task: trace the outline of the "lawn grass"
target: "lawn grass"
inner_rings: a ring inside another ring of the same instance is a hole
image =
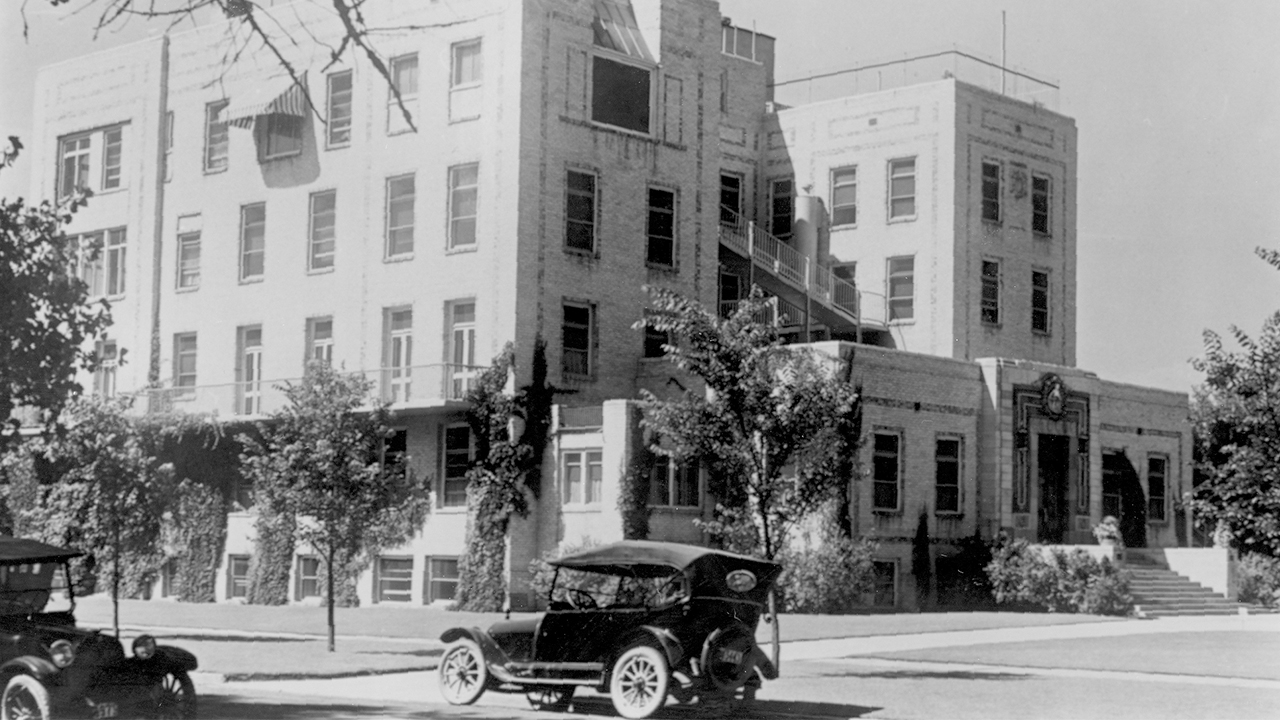
[[[198,659],[200,672],[221,674],[227,680],[283,680],[287,679],[339,677],[432,669],[437,666],[443,648],[437,643],[432,643],[338,638],[334,653],[327,652],[327,640],[255,639],[159,634],[156,640],[161,644],[175,645],[194,653]],[[125,645],[129,644],[132,638],[125,636]]]
[[[1090,615],[1000,612],[947,612],[943,613],[921,613],[842,615],[782,615],[780,626],[783,642],[791,641],[897,635],[943,632],[1107,622],[1124,620],[1120,618]],[[772,627],[762,622],[757,631],[757,641],[768,641],[771,637]]]

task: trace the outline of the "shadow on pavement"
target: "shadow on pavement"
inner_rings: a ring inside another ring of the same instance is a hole
[[[652,717],[674,720],[697,718],[727,718],[740,719],[757,718],[762,720],[782,716],[792,720],[862,717],[883,708],[847,704],[767,700],[756,700],[747,704],[722,703],[679,705],[668,705]],[[575,699],[568,716],[583,715],[618,717],[609,699],[601,696],[587,696]]]
[[[387,718],[389,713],[394,717],[406,720],[427,720],[441,717],[440,709],[419,706],[409,707],[399,705],[391,706],[353,702],[330,702],[320,699],[313,703],[283,701],[256,696],[218,695],[207,695],[200,698],[199,717],[203,720],[357,720],[365,718]],[[449,708],[448,717],[467,718],[483,718],[487,720],[518,720],[528,717],[528,713],[517,714],[501,709],[476,707],[472,708]]]

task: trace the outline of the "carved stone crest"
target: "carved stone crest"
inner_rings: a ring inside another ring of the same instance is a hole
[[[1042,377],[1040,384],[1041,406],[1042,412],[1051,419],[1058,420],[1064,416],[1066,407],[1067,390],[1062,380],[1058,375],[1050,373]]]

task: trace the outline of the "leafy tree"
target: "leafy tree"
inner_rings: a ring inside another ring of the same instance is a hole
[[[673,342],[663,346],[671,363],[705,383],[705,392],[687,391],[677,399],[664,401],[651,393],[643,393],[643,424],[660,438],[653,451],[680,460],[696,458],[708,469],[710,491],[720,500],[716,518],[708,527],[714,535],[732,539],[736,549],[754,551],[771,560],[778,556],[795,527],[841,494],[839,489],[850,481],[848,458],[854,454],[860,432],[860,392],[849,383],[853,357],[845,358],[841,369],[835,360],[808,349],[784,346],[773,327],[754,320],[767,304],[758,287],[725,319],[692,300],[667,289],[650,287],[652,313],[638,324],[668,333]],[[776,662],[778,631],[775,613],[774,632]]]
[[[93,352],[84,348],[88,339],[95,337],[111,323],[107,301],[88,303],[86,284],[71,274],[78,246],[61,230],[87,200],[88,192],[79,192],[58,203],[44,201],[32,207],[21,199],[0,201],[0,422],[7,422],[16,406],[29,406],[50,411],[47,419],[50,426],[67,401],[81,393],[75,374],[95,369],[97,360]],[[0,156],[0,169],[10,166],[23,146],[16,137],[10,137],[8,146]],[[0,439],[17,437],[15,432],[0,433]],[[89,253],[99,252],[99,248],[86,248]]]
[[[363,565],[381,549],[407,542],[420,528],[429,510],[428,490],[414,478],[404,458],[383,458],[383,442],[390,436],[389,413],[384,402],[364,410],[373,383],[358,375],[344,375],[324,363],[312,362],[300,383],[283,386],[289,403],[259,427],[260,439],[246,435],[239,438],[246,448],[241,458],[243,472],[253,483],[258,504],[269,506],[280,520],[292,523],[291,539],[320,553],[325,570],[328,614],[328,650],[335,650],[335,574]]]
[[[1256,340],[1234,325],[1229,330],[1240,350],[1227,350],[1221,336],[1210,330],[1204,331],[1204,357],[1191,361],[1196,370],[1205,373],[1204,383],[1196,390],[1191,405],[1198,479],[1191,505],[1197,524],[1208,533],[1224,528],[1238,549],[1280,558],[1280,311],[1267,318]],[[1256,254],[1280,269],[1280,253],[1259,248]]]

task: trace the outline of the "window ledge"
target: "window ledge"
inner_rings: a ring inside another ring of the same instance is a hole
[[[481,115],[477,113],[478,114],[461,117],[451,118],[447,121],[449,125],[453,125],[476,121],[480,119]]]
[[[210,168],[205,166],[202,172],[206,175],[212,175],[224,173],[228,171],[228,166],[224,166],[220,168]]]
[[[986,321],[982,321],[981,324],[983,328],[994,330],[1001,330],[1003,327],[1002,323],[998,322],[993,323]]]
[[[398,263],[412,261],[415,255],[411,252],[397,255],[384,257],[383,262],[386,263]]]
[[[563,249],[565,254],[588,260],[599,260],[599,254],[594,250],[586,250],[565,245]]]
[[[351,147],[351,143],[352,142],[348,141],[344,143],[330,144],[326,144],[325,149],[327,151],[335,150],[339,150]]]
[[[887,223],[890,224],[913,222],[918,218],[918,214],[914,214],[909,216],[893,217],[888,218]]]
[[[909,319],[899,319],[889,320],[888,323],[891,326],[901,326],[914,325],[917,321],[913,318]]]
[[[678,274],[679,268],[675,265],[646,261],[646,267],[651,270],[672,274]]]
[[[242,285],[258,284],[264,282],[264,276],[260,275],[247,278],[241,278],[238,283]]]
[[[857,229],[858,225],[855,221],[854,223],[847,223],[836,225],[832,225],[829,227],[829,231],[846,230]]]
[[[177,287],[174,290],[175,293],[192,293],[198,291],[200,286],[198,285],[193,285],[195,286]]]
[[[438,505],[435,509],[437,513],[449,515],[466,514],[467,508],[465,504],[462,505],[452,505],[448,506]]]
[[[700,515],[702,511],[701,506],[675,506],[657,505],[649,507],[653,511],[676,515]]]
[[[1044,339],[1049,339],[1053,336],[1051,332],[1032,330],[1033,337]]]
[[[936,510],[933,514],[937,517],[944,517],[950,519],[963,519],[965,514],[963,511],[940,511]]]
[[[121,186],[116,188],[106,189],[95,192],[94,196],[97,197],[117,194],[128,190],[128,186]]]
[[[298,157],[302,155],[302,151],[300,148],[299,150],[286,153],[282,153],[271,155],[264,155],[259,162],[261,164]]]
[[[306,271],[308,276],[326,275],[335,272],[335,266],[328,266],[330,267],[318,268],[310,268]]]
[[[890,516],[903,516],[903,510],[899,509],[877,508],[872,508],[872,513],[875,515]]]
[[[452,255],[469,254],[478,252],[478,243],[472,243],[470,244],[446,248],[445,255]]]
[[[1049,241],[1053,239],[1053,233],[1046,233],[1038,231],[1033,231],[1032,233],[1033,237],[1037,239]]]
[[[588,513],[598,513],[602,512],[604,508],[603,503],[592,503],[562,504],[561,507],[562,512],[567,513],[583,514]]]

